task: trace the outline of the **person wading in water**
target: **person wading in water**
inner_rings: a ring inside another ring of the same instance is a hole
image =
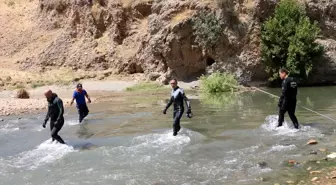
[[[163,111],[163,114],[166,114],[167,109],[172,105],[170,104],[174,104],[174,111],[173,115],[174,119],[173,128],[173,135],[176,136],[179,131],[181,127],[180,124],[180,120],[184,112],[184,107],[183,102],[185,101],[186,104],[188,109],[187,111],[187,115],[190,119],[192,116],[190,104],[190,103],[183,90],[183,89],[177,86],[177,81],[178,80],[174,79],[170,81],[170,84],[172,88],[171,97],[168,103]]]
[[[284,70],[283,68],[279,70],[279,75],[281,79],[282,81],[283,79],[282,86],[282,93],[280,97],[278,105],[279,109],[279,112],[278,127],[282,126],[282,125],[284,121],[284,116],[287,111],[289,113],[288,114],[293,123],[294,127],[299,130],[299,124],[297,119],[295,115],[296,106],[297,102],[296,95],[297,97],[297,83],[293,77],[288,77],[289,73],[285,68]]]
[[[71,106],[76,98],[76,102],[79,116],[79,122],[81,123],[85,117],[89,114],[89,110],[86,103],[85,96],[88,100],[88,103],[91,103],[91,100],[89,96],[85,90],[83,89],[82,84],[78,83],[76,88],[73,94],[73,99],[72,99],[70,104]]]
[[[52,141],[56,140],[57,141],[62,144],[65,144],[64,140],[58,135],[59,130],[60,131],[64,124],[64,116],[63,118],[64,109],[62,100],[54,93],[50,90],[46,90],[44,94],[47,99],[48,103],[48,111],[46,117],[42,126],[44,127],[42,128],[46,128],[46,125],[50,117],[50,126]]]

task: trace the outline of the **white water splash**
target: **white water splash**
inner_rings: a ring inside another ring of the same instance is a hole
[[[303,126],[301,125],[299,129],[295,129],[292,123],[288,123],[287,121],[284,121],[283,126],[279,127],[277,127],[278,123],[278,116],[276,115],[271,115],[266,117],[265,122],[261,127],[263,129],[270,132],[273,132],[273,135],[277,136],[278,135],[282,135],[300,137],[298,138],[315,137],[323,137],[323,136],[318,129],[315,129],[309,126]]]
[[[46,164],[51,163],[61,158],[67,154],[74,151],[73,147],[63,144],[57,143],[56,141],[52,142],[51,139],[48,140],[40,144],[37,148],[30,151],[24,152],[19,155],[17,159],[14,160],[14,166],[21,168],[35,169],[39,166]]]
[[[13,124],[7,124],[3,125],[0,129],[0,133],[9,133],[14,132],[19,130],[19,127]]]

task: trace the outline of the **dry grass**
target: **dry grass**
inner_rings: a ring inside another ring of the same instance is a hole
[[[17,93],[17,98],[22,99],[29,99],[30,97],[29,93],[24,89],[22,88],[18,90]]]
[[[172,26],[176,25],[181,22],[191,17],[191,16],[194,12],[195,11],[188,9],[187,9],[183,10],[183,11],[176,14],[171,18],[171,24]]]
[[[122,4],[122,7],[125,9],[127,9],[131,7],[133,0],[121,0]]]
[[[89,78],[93,76],[96,76],[97,72],[88,72],[78,71],[76,72],[69,69],[64,68],[60,68],[60,69],[49,71],[42,73],[34,72],[22,71],[7,69],[3,69],[2,73],[0,74],[0,78],[4,84],[4,88],[11,89],[17,89],[27,87],[36,88],[41,86],[54,84],[57,85],[67,85],[74,81],[82,79]]]
[[[122,6],[124,9],[129,9],[132,5],[134,3],[146,3],[153,2],[153,0],[121,0]]]
[[[6,0],[5,3],[8,7],[14,7],[15,5],[15,4],[14,0]]]

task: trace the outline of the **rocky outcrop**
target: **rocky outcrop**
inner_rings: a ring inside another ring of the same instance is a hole
[[[210,73],[214,71],[233,72],[241,82],[248,82],[254,80],[265,80],[267,76],[260,62],[260,30],[262,22],[273,13],[278,0],[232,1],[220,0],[214,1],[182,0],[137,0],[133,1],[121,0],[93,0],[92,4],[85,0],[39,0],[39,21],[41,29],[56,30],[60,32],[55,40],[40,53],[19,62],[26,68],[35,63],[45,69],[56,66],[71,67],[72,69],[99,70],[113,69],[113,73],[145,73],[150,80],[157,80],[167,84],[167,79],[173,77],[185,80],[191,79],[205,73]],[[326,46],[326,52],[321,65],[311,78],[316,81],[323,79],[329,82],[336,74],[335,32],[336,16],[335,1],[323,1],[305,0],[304,3],[311,18],[320,22],[324,37],[317,41]],[[196,43],[192,20],[201,11],[214,13],[223,30],[215,46],[205,48]]]

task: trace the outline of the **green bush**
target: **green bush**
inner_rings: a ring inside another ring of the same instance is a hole
[[[323,48],[315,42],[320,32],[320,30],[316,22],[311,23],[305,12],[304,8],[295,0],[282,0],[277,6],[273,17],[269,18],[264,24],[262,28],[262,62],[266,65],[266,70],[270,75],[270,81],[278,79],[278,71],[281,67],[285,67],[290,71],[292,76],[298,77],[300,79],[306,79],[313,68],[313,58],[321,55]]]
[[[212,47],[213,47],[221,36],[223,31],[220,23],[215,14],[211,12],[202,11],[199,13],[194,17],[192,19],[193,34],[195,35],[195,42],[199,45],[205,48]]]
[[[233,92],[238,90],[239,86],[238,82],[234,76],[234,75],[227,73],[219,73],[217,72],[205,77],[204,75],[200,77],[200,88],[202,93],[209,94],[214,94],[226,92]]]

